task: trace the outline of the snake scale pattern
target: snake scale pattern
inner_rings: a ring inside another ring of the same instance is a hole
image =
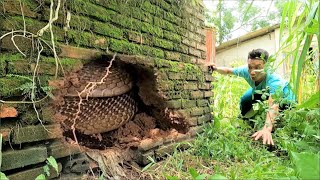
[[[117,129],[131,119],[132,119],[137,110],[137,104],[132,96],[130,91],[133,85],[130,74],[122,67],[114,65],[110,68],[110,73],[104,81],[104,83],[95,87],[93,91],[89,94],[89,98],[87,100],[84,93],[82,103],[78,117],[75,122],[75,129],[87,135],[102,133]],[[103,78],[106,73],[106,67],[95,65],[91,65],[89,66],[84,66],[77,74],[76,78],[68,89],[68,92],[64,98],[65,103],[59,109],[60,114],[66,117],[64,124],[69,128],[72,126],[78,110],[78,104],[80,99],[77,92],[81,92],[89,82],[98,82]]]

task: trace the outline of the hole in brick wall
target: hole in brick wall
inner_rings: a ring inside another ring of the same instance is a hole
[[[92,149],[98,149],[102,150],[110,147],[135,148],[139,146],[143,140],[170,136],[170,134],[184,133],[188,131],[188,126],[185,122],[183,117],[169,110],[165,107],[165,103],[156,90],[156,80],[153,69],[141,65],[124,63],[116,60],[112,66],[111,71],[103,85],[96,86],[88,99],[83,96],[82,104],[79,112],[78,109],[79,98],[77,92],[82,91],[89,81],[100,81],[106,72],[105,68],[109,64],[102,60],[98,60],[92,63],[87,64],[79,71],[69,77],[69,86],[64,93],[64,104],[59,107],[59,116],[63,117],[64,136],[71,141],[75,141],[74,134],[71,128],[76,117],[75,125],[76,129],[75,133],[79,144]],[[78,118],[76,118],[77,111],[79,114]]]

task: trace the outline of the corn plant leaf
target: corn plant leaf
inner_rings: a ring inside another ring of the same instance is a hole
[[[201,174],[199,175],[194,179],[197,180],[203,180],[209,175],[205,174]]]
[[[320,177],[319,170],[320,170],[319,166],[320,158],[319,153],[317,154],[312,153],[308,152],[296,153],[298,152],[291,152],[291,156],[294,164],[296,168],[298,175],[299,178],[304,179],[320,179]]]
[[[0,134],[0,168],[1,170],[2,158],[2,134]],[[1,178],[0,177],[0,179],[1,179]]]
[[[45,180],[46,178],[44,174],[41,174],[37,176],[35,180]]]
[[[310,98],[303,103],[298,106],[297,108],[311,108],[315,107],[319,105],[320,93],[320,91],[318,92],[310,97]]]
[[[200,174],[197,173],[195,169],[191,168],[190,167],[189,172],[194,180],[195,178],[196,180],[196,177]]]
[[[165,175],[165,177],[169,180],[179,180],[179,178],[175,176],[171,176]]]
[[[4,173],[0,172],[0,179],[3,180],[9,180]]]
[[[224,176],[219,174],[214,174],[216,175],[209,176],[208,179],[211,180],[226,180],[228,179]]]
[[[53,167],[57,173],[59,173],[58,166],[58,165],[54,157],[50,156],[51,157],[47,158],[47,164]]]

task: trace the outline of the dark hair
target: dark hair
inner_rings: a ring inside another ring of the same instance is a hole
[[[269,57],[269,53],[266,50],[262,49],[253,49],[250,53],[249,51],[248,58],[249,59],[260,59],[265,61],[266,63]]]

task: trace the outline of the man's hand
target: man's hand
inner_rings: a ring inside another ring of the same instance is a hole
[[[217,70],[216,64],[214,63],[208,63],[210,64],[205,64],[208,68],[208,70],[212,72]]]
[[[271,130],[272,132],[272,127],[268,127],[265,125],[262,130],[257,131],[257,132],[252,135],[252,138],[254,138],[254,140],[259,140],[261,137],[263,140],[263,144],[267,144],[266,143],[270,145],[272,144],[273,146],[274,144],[272,137]]]

